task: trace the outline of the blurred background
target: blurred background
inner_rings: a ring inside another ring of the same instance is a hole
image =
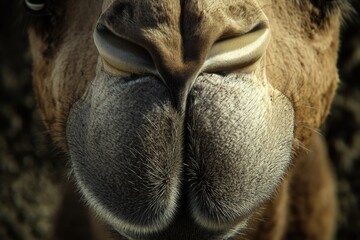
[[[89,224],[86,217],[86,212],[79,202],[78,197],[69,184],[66,172],[66,157],[53,147],[41,122],[32,90],[31,75],[31,58],[28,48],[26,33],[26,27],[21,20],[22,10],[17,1],[10,1],[0,0],[0,7],[0,240],[63,239],[70,239],[61,229],[74,225],[80,226],[78,232],[72,234],[72,239],[91,239],[86,230]],[[331,113],[322,131],[326,139],[336,175],[339,204],[339,211],[337,239],[360,239],[360,211],[359,207],[360,195],[360,17],[357,13],[345,26],[342,33],[340,55],[338,64],[340,76],[342,81],[332,107]],[[360,13],[360,1],[353,2],[355,9]],[[65,210],[59,215],[56,211],[60,206]],[[67,219],[55,228],[54,222],[61,221]],[[70,221],[66,214],[71,216]]]

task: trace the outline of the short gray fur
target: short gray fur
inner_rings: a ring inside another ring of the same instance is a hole
[[[285,96],[251,74],[231,74],[225,77],[214,74],[203,74],[199,76],[189,95],[186,114],[179,114],[172,106],[169,92],[162,82],[153,77],[133,76],[123,78],[113,77],[100,71],[85,95],[72,108],[67,123],[67,137],[74,173],[80,188],[89,204],[116,229],[130,239],[157,239],[153,236],[170,236],[174,232],[173,223],[185,218],[187,222],[192,222],[186,234],[201,232],[201,236],[216,236],[217,240],[229,235],[221,230],[225,228],[237,228],[236,222],[248,219],[252,211],[261,205],[273,195],[290,162],[294,126],[292,105]]]

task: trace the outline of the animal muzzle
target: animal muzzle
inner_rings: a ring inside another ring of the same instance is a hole
[[[268,83],[263,65],[270,34],[266,19],[256,7],[240,10],[254,12],[254,21],[244,22],[242,18],[236,19],[237,14],[230,15],[238,10],[230,7],[200,11],[195,1],[182,1],[183,5],[176,8],[174,1],[131,1],[127,2],[115,1],[104,10],[93,35],[100,57],[97,75],[83,97],[72,106],[67,123],[67,138],[72,166],[80,189],[91,206],[116,229],[124,235],[133,236],[139,234],[141,240],[147,234],[170,231],[169,228],[182,219],[192,223],[190,228],[226,233],[248,219],[254,211],[270,198],[281,180],[290,162],[293,141],[294,119],[293,107],[287,98]],[[148,9],[147,14],[142,13],[142,9]]]

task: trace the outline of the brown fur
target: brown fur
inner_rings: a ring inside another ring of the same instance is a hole
[[[311,149],[302,152],[297,159],[295,165],[283,182],[276,197],[267,206],[265,211],[254,229],[246,239],[332,239],[336,229],[336,223],[335,218],[337,210],[333,173],[330,166],[326,148],[320,135],[314,134],[311,140]]]
[[[217,39],[243,34],[250,25],[263,17],[259,9],[263,10],[272,33],[271,41],[266,53],[265,67],[267,78],[271,85],[288,97],[295,109],[295,133],[294,156],[292,164],[273,198],[252,218],[247,235],[240,237],[246,239],[331,239],[335,231],[336,204],[332,172],[328,162],[325,146],[318,134],[314,134],[324,121],[328,114],[338,81],[336,65],[341,12],[336,8],[330,13],[322,14],[321,20],[313,17],[319,10],[306,1],[272,0],[260,1],[260,7],[255,0],[239,1],[225,1],[226,4],[215,1],[187,1],[182,5],[178,2],[168,0],[161,1],[128,1],[129,6],[123,16],[142,13],[141,18],[129,22],[109,10],[104,17],[118,34],[127,33],[124,38],[136,42],[147,50],[159,64],[158,67],[164,76],[178,76],[178,85],[182,84],[188,72],[199,67],[204,60],[207,51]],[[52,43],[45,41],[46,37],[34,28],[30,28],[29,34],[34,64],[34,82],[35,90],[45,123],[54,139],[63,150],[67,151],[65,131],[69,110],[74,102],[83,96],[85,90],[94,77],[98,55],[91,36],[101,12],[101,1],[91,0],[65,1],[61,31],[51,55],[44,53]],[[150,25],[157,25],[159,22],[167,22],[155,31],[139,31]],[[146,11],[137,8],[141,2],[146,6]],[[113,1],[104,1],[103,9]],[[230,21],[232,17],[241,24]]]

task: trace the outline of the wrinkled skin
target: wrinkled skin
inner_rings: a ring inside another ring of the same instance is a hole
[[[340,19],[346,6],[325,1],[253,0],[196,1],[150,0],[126,1],[116,0],[79,0],[75,1],[50,1],[48,8],[53,9],[54,15],[36,21],[29,29],[30,43],[34,61],[34,85],[42,115],[55,142],[69,154],[74,177],[89,206],[124,239],[236,239],[244,237],[248,239],[280,239],[298,236],[302,239],[331,239],[335,226],[335,198],[331,172],[321,138],[315,132],[326,118],[338,81],[336,65]],[[261,56],[250,64],[228,69],[223,63],[221,71],[202,70],[212,46],[221,40],[245,35],[259,27],[270,30],[271,38]],[[158,74],[109,68],[93,42],[93,34],[98,23],[104,24],[117,37],[133,43],[147,52]]]

